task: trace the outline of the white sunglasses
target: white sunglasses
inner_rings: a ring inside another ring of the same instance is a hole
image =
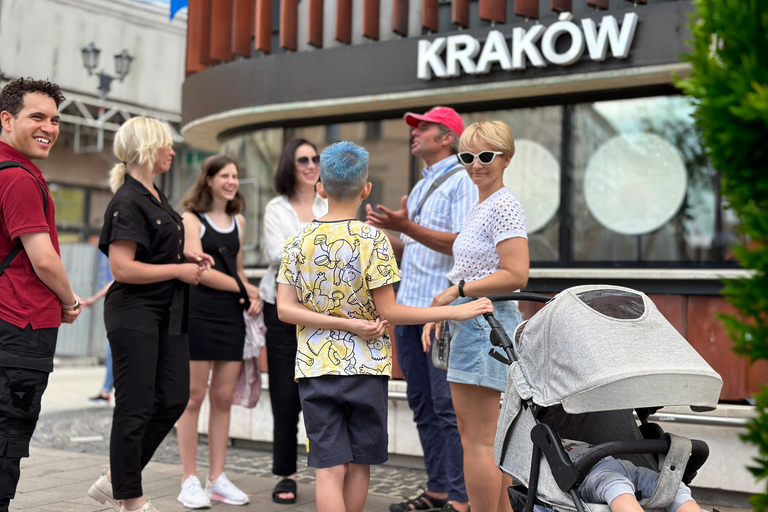
[[[466,166],[472,165],[476,158],[484,165],[490,164],[494,160],[496,155],[502,155],[504,152],[496,151],[483,151],[476,155],[470,152],[462,152],[457,154],[457,157],[460,163]]]

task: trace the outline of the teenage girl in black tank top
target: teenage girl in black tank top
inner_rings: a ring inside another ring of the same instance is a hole
[[[261,309],[257,287],[250,285],[244,275],[242,263],[242,243],[245,219],[241,213],[246,203],[238,191],[238,167],[232,159],[217,154],[203,162],[201,172],[195,184],[183,200],[185,211],[183,219],[187,235],[185,245],[189,251],[193,247],[214,257],[215,264],[190,292],[189,342],[190,352],[190,398],[187,408],[177,424],[179,445],[184,475],[178,501],[189,508],[208,508],[213,500],[240,506],[249,502],[248,497],[225,477],[224,470],[232,399],[242,364],[245,327],[238,285],[231,272],[237,272],[252,302],[247,314],[258,315]],[[210,375],[209,452],[210,463],[205,490],[197,476],[196,459],[198,439],[197,427],[200,408],[205,396]],[[224,257],[219,250],[221,246],[226,248]]]

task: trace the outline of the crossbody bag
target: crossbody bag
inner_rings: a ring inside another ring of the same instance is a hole
[[[196,213],[201,222],[206,228],[210,234],[213,241],[217,248],[218,253],[222,256],[222,260],[226,271],[230,275],[235,279],[240,290],[240,295],[244,302],[243,306],[246,311],[250,308],[251,303],[244,285],[237,273],[236,270],[231,269],[227,261],[229,254],[227,247],[223,245],[223,244],[213,228],[201,213]]]
[[[422,198],[413,214],[412,220],[418,224],[420,221],[420,217],[421,209],[433,192],[449,178],[458,172],[464,170],[463,166],[459,164],[445,173],[433,182],[424,197]]]
[[[10,168],[19,168],[23,169],[33,177],[37,183],[41,192],[43,200],[43,207],[44,215],[47,215],[47,203],[48,203],[45,190],[41,182],[33,173],[18,162],[14,161],[5,161],[0,163],[0,171]],[[23,246],[21,242],[18,242],[12,249],[3,259],[0,263],[0,276],[10,264],[18,255],[23,250]]]

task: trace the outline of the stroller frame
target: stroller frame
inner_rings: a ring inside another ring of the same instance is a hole
[[[703,441],[686,439],[664,433],[659,425],[648,422],[648,417],[661,408],[636,408],[635,412],[640,420],[639,430],[644,440],[615,441],[599,444],[573,463],[560,441],[561,437],[554,426],[543,419],[549,408],[538,405],[530,398],[523,401],[521,414],[531,413],[535,424],[531,430],[530,435],[533,445],[530,472],[523,512],[533,512],[534,504],[548,505],[537,498],[541,459],[542,454],[546,459],[556,483],[561,491],[569,495],[577,512],[589,512],[577,493],[577,489],[595,465],[609,455],[654,454],[663,468],[657,490],[662,489],[662,481],[669,481],[675,471],[680,472],[679,466],[683,466],[681,481],[688,485],[709,456],[709,448]],[[503,355],[493,348],[489,352],[490,356],[505,364],[510,365],[518,360],[512,340],[491,312],[484,315],[491,328],[490,340],[492,345],[503,350]],[[530,292],[499,293],[487,297],[492,301],[524,300],[545,303],[551,301],[554,297]],[[520,501],[524,486],[515,486],[508,489],[511,502]],[[642,504],[651,508],[666,497],[655,494]],[[665,460],[667,453],[674,460]],[[500,460],[504,460],[503,452]]]

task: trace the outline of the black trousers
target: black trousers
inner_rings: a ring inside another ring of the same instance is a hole
[[[118,500],[136,498],[143,495],[141,472],[185,409],[189,398],[189,352],[187,335],[169,335],[166,325],[153,335],[133,330],[117,330],[107,333],[112,352],[116,405],[114,412],[110,443],[110,461],[114,497]]]
[[[20,474],[20,458],[29,456],[29,443],[39,417],[42,396],[47,386],[49,375],[53,368],[53,358],[56,346],[57,328],[50,328],[33,330],[30,324],[24,330],[0,319],[0,512],[7,511],[10,500],[14,497]]]
[[[267,328],[266,341],[270,400],[273,416],[273,474],[283,476],[291,475],[297,471],[297,440],[299,416],[301,409],[298,385],[294,379],[296,354],[297,350],[296,325],[281,322],[278,317],[276,305],[264,302],[264,320]]]

